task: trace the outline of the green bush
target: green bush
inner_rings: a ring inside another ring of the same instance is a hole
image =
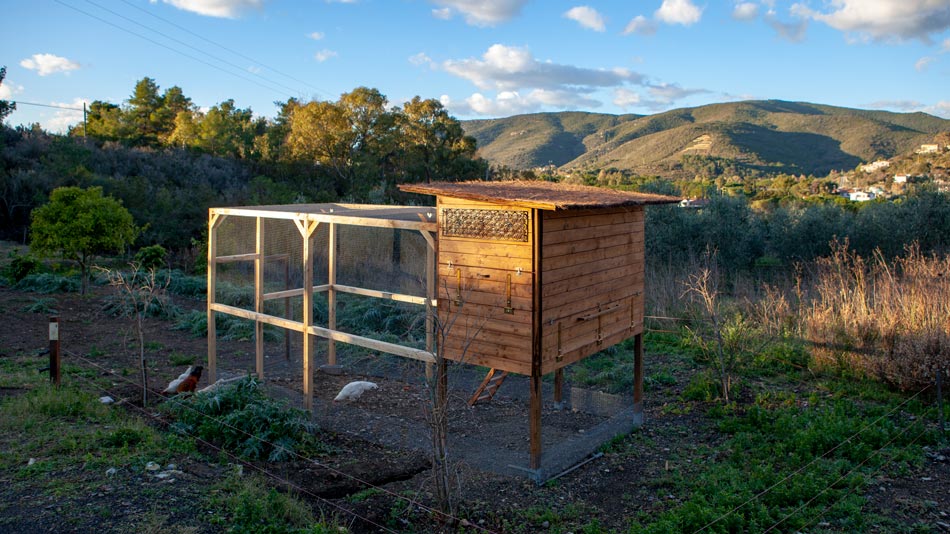
[[[13,284],[17,284],[29,275],[39,273],[43,266],[40,260],[31,255],[19,255],[14,251],[11,262],[3,269],[1,274],[9,282]]]
[[[213,392],[199,393],[187,401],[174,399],[164,404],[176,420],[172,427],[182,433],[196,436],[219,444],[228,450],[252,460],[280,461],[290,458],[300,447],[318,448],[312,432],[315,428],[307,413],[290,407],[267,397],[262,390],[261,383],[254,377],[247,378]]]
[[[44,294],[79,292],[81,285],[80,280],[74,276],[65,276],[49,273],[34,273],[26,276],[15,285],[14,290],[33,292]]]
[[[159,269],[166,265],[167,250],[160,245],[152,245],[141,248],[135,255],[134,260],[142,270]]]

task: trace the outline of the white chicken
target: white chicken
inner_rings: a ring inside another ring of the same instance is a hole
[[[334,402],[343,401],[356,401],[365,391],[378,389],[378,385],[374,383],[366,381],[355,381],[345,385],[334,399]]]

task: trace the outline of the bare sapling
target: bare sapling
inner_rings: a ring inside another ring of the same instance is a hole
[[[143,271],[140,264],[132,261],[130,272],[110,269],[100,268],[119,297],[123,300],[125,305],[120,308],[122,314],[131,317],[133,321],[133,328],[137,344],[139,365],[142,385],[142,406],[148,406],[148,377],[145,346],[144,320],[151,306],[163,303],[164,292],[170,281],[170,275],[166,274],[165,278],[160,278],[155,267]]]
[[[729,403],[733,377],[737,371],[749,361],[755,352],[751,347],[752,342],[759,334],[749,320],[736,310],[727,311],[720,294],[720,280],[715,251],[706,251],[696,271],[688,276],[684,297],[688,297],[698,309],[701,318],[699,326],[687,327],[692,341],[700,350],[702,360],[710,369],[717,379],[722,400]]]

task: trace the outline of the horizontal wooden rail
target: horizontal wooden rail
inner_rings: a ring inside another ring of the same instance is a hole
[[[264,301],[297,296],[302,296],[304,291],[302,287],[301,288],[293,289],[267,293],[263,295]],[[327,292],[331,287],[328,283],[323,285],[313,286],[312,292],[315,293]]]
[[[308,331],[313,335],[366,348],[399,356],[419,360],[428,363],[435,363],[435,358],[434,354],[426,351],[403,346],[346,333],[317,326],[311,326]]]
[[[230,263],[246,261],[253,261],[258,258],[258,254],[254,253],[248,253],[246,254],[239,254],[223,256],[219,256],[214,259],[214,262],[218,264]]]
[[[210,306],[211,310],[228,314],[272,325],[290,330],[301,332],[304,330],[302,322],[290,320],[231,306],[213,302]]]
[[[337,284],[333,284],[330,288],[343,293],[354,294],[414,304],[422,305],[426,305],[426,297],[421,297],[382,291]],[[437,306],[437,302],[434,298],[431,303],[432,306]]]
[[[578,321],[584,321],[591,320],[596,318],[610,313],[620,309],[621,305],[617,305],[604,309],[592,314],[587,315],[577,318]]]
[[[373,350],[430,363],[434,363],[435,359],[434,354],[427,351],[394,344],[343,332],[316,326],[311,326],[308,330],[311,335],[359,346]],[[281,318],[218,303],[211,303],[210,308],[214,311],[221,312],[251,320],[257,321],[294,331],[303,332],[304,328],[301,322]]]

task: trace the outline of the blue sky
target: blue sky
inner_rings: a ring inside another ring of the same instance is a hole
[[[81,119],[81,112],[24,104],[31,103],[81,108],[84,101],[103,100],[119,104],[127,100],[136,81],[148,75],[163,89],[176,85],[204,109],[231,97],[241,107],[269,117],[276,113],[274,102],[289,98],[333,100],[360,85],[379,89],[396,106],[416,96],[439,99],[458,118],[486,118],[541,111],[578,110],[608,113],[652,113],[673,108],[744,99],[783,99],[851,107],[925,112],[950,118],[950,0],[640,0],[620,1],[498,0],[21,0],[4,6],[4,32],[0,32],[0,64],[8,67],[0,97],[22,102],[6,122],[13,125],[37,122],[56,132]]]

